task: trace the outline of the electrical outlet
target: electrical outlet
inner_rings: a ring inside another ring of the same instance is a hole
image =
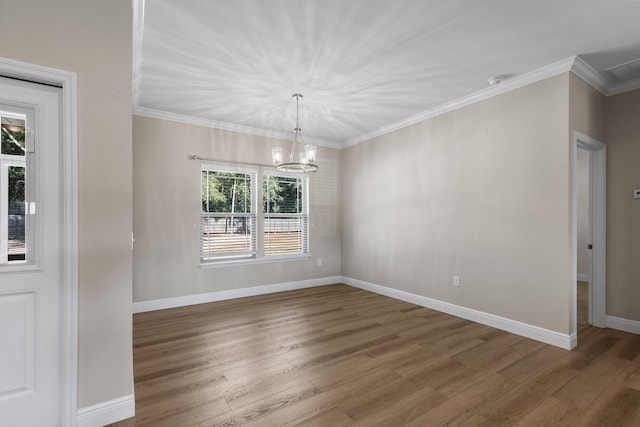
[[[453,286],[459,287],[460,285],[460,277],[456,275],[457,276],[453,276]]]
[[[317,263],[318,266],[322,266],[322,259],[320,258],[318,258]]]

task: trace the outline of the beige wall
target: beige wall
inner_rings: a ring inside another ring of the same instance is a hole
[[[573,141],[573,132],[577,131],[599,141],[604,142],[605,134],[605,96],[603,95],[574,74],[570,73],[569,88],[570,105],[569,128],[569,140]]]
[[[193,153],[203,157],[258,163],[270,163],[272,146],[288,146],[291,142],[163,120],[134,116],[133,124],[134,154],[134,230],[136,241],[134,253],[134,301],[143,301],[334,276],[341,275],[341,255],[338,218],[338,188],[339,150],[318,147],[319,173],[310,176],[310,260],[203,269],[199,265],[200,163],[189,158]],[[322,258],[322,267],[316,262]]]
[[[570,185],[568,170],[570,160],[569,119],[569,77],[566,73],[445,114],[343,150],[341,219],[342,227],[343,275],[474,309],[563,333],[570,333],[570,286],[571,278],[569,205]],[[460,275],[460,287],[452,287],[453,275]]]
[[[640,188],[640,89],[607,98],[606,105],[607,183],[607,315],[631,320],[640,321],[640,245],[640,200],[632,197],[633,188]]]
[[[128,395],[132,392],[131,297],[132,281],[132,260],[130,246],[130,233],[132,228],[131,149],[132,56],[131,2],[127,0],[107,1],[91,0],[22,0],[3,7],[0,16],[0,56],[11,59],[77,73],[78,91],[78,131],[79,267],[79,353],[78,404],[80,408]]]

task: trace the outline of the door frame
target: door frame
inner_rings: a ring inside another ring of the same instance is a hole
[[[592,325],[598,327],[606,327],[606,144],[574,130],[572,149],[573,190],[572,229],[572,258],[573,262],[572,277],[572,284],[573,330],[577,331],[577,242],[577,193],[576,189],[577,157],[578,148],[589,151],[589,239],[592,246],[590,253],[589,278],[589,320]]]
[[[62,255],[60,291],[61,335],[60,339],[61,357],[61,371],[60,410],[62,425],[73,427],[77,425],[78,321],[78,208],[77,185],[77,77],[75,73],[22,62],[0,57],[0,75],[6,77],[59,87],[63,90],[60,109],[61,119],[60,145],[61,149],[61,216],[62,228],[61,233]]]

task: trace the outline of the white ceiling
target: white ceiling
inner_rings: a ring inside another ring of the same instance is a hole
[[[514,78],[577,55],[612,85],[640,77],[640,39],[640,0],[236,0],[137,0],[134,88],[136,113],[193,120],[215,127],[237,129],[259,134],[290,135],[295,123],[295,101],[290,98],[293,93],[304,94],[299,110],[304,138],[329,146],[346,146],[444,104],[487,89],[489,77],[507,74]],[[613,72],[607,69],[625,63],[631,64]]]

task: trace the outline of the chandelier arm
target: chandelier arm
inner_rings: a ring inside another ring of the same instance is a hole
[[[296,127],[294,138],[292,145],[290,154],[289,159],[290,162],[294,162],[294,153],[297,140],[297,129]]]

